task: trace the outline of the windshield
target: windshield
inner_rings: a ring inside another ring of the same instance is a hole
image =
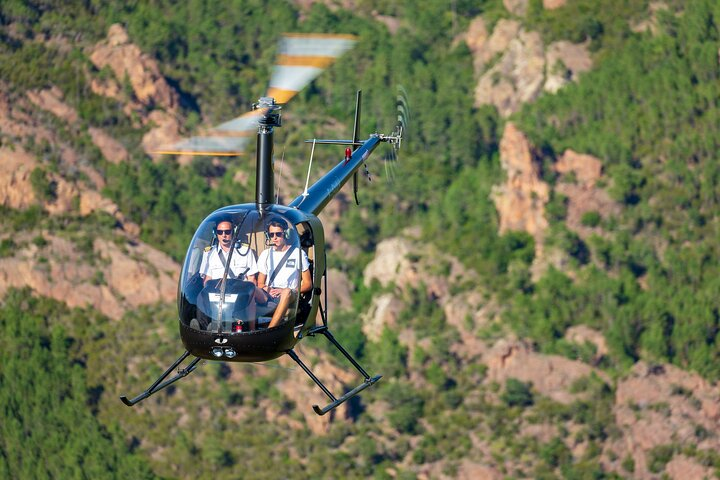
[[[295,320],[301,283],[308,268],[308,257],[300,247],[298,234],[291,222],[279,214],[262,215],[255,209],[238,207],[213,213],[205,219],[199,227],[187,252],[180,282],[179,309],[181,322],[196,330],[220,333],[246,333],[274,327],[286,322]]]

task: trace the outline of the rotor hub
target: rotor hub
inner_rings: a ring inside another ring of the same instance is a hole
[[[253,110],[265,109],[266,113],[260,118],[259,123],[260,126],[271,127],[277,127],[281,126],[281,113],[280,111],[282,107],[276,103],[274,98],[270,97],[261,97],[258,102],[253,104]]]

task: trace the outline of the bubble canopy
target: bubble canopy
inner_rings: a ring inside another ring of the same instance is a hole
[[[211,214],[200,224],[187,251],[179,284],[178,303],[180,322],[194,331],[235,336],[254,333],[290,323],[295,323],[303,271],[308,269],[308,258],[300,243],[300,237],[293,222],[281,212],[259,211],[253,203],[224,208]]]

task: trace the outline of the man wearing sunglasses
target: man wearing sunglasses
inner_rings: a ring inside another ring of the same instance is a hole
[[[269,327],[271,328],[279,324],[286,313],[292,301],[297,299],[298,288],[301,293],[309,292],[312,288],[312,280],[310,274],[308,257],[302,249],[288,242],[289,236],[288,226],[281,220],[271,220],[268,225],[266,232],[270,246],[261,253],[258,262],[259,273],[258,278],[258,288],[265,293],[267,299],[268,311],[274,307],[274,311]]]
[[[254,252],[246,245],[235,248],[231,256],[231,251],[233,235],[233,226],[229,220],[222,220],[217,225],[214,232],[217,238],[217,245],[206,247],[199,271],[206,285],[209,280],[222,278],[229,260],[230,266],[228,273],[228,279],[239,279],[249,281],[256,285],[257,264]]]

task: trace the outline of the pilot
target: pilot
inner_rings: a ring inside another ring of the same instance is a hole
[[[279,324],[289,307],[291,301],[295,300],[299,285],[301,294],[312,290],[312,282],[310,274],[308,257],[302,249],[288,243],[289,232],[287,224],[283,221],[275,219],[269,222],[266,231],[271,246],[262,252],[258,261],[259,274],[258,279],[258,288],[266,294],[268,308],[275,307],[269,327],[271,328]]]
[[[205,285],[209,280],[222,278],[231,252],[233,229],[232,223],[228,220],[221,220],[217,225],[214,232],[218,240],[217,245],[205,247],[199,271]],[[245,280],[257,285],[256,278],[258,271],[255,253],[246,245],[236,246],[230,259],[230,268],[228,272],[228,278]]]

